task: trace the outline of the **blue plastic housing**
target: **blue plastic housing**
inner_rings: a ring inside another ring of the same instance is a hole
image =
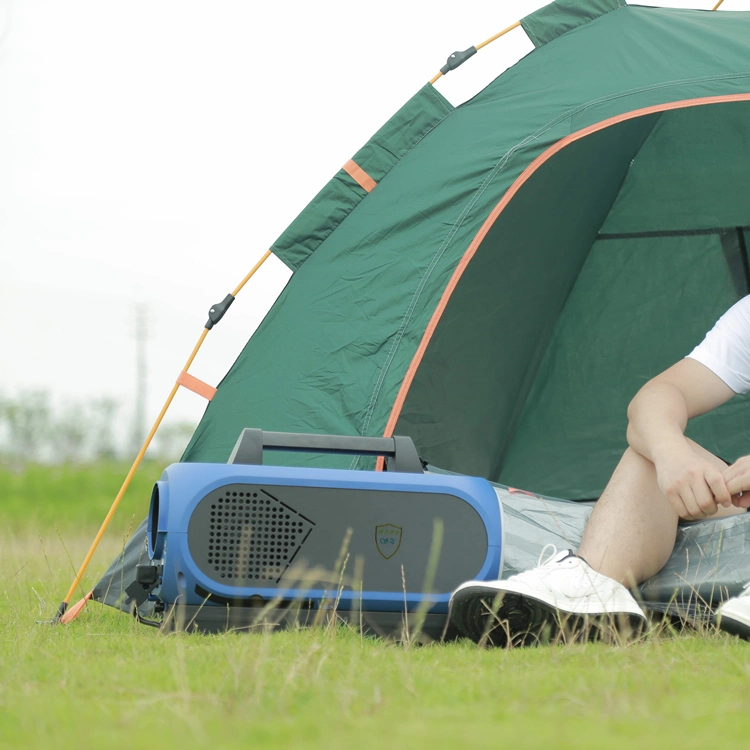
[[[255,465],[181,463],[168,466],[154,489],[148,523],[148,547],[150,558],[164,562],[161,588],[155,592],[167,606],[177,602],[190,605],[219,606],[197,593],[196,588],[232,602],[257,595],[266,600],[283,595],[283,600],[303,600],[318,603],[332,599],[332,591],[252,586],[242,587],[226,585],[206,576],[191,557],[186,534],[193,510],[209,492],[235,483],[260,483],[264,485],[375,490],[379,492],[443,493],[465,501],[476,511],[485,527],[488,541],[487,555],[475,578],[479,580],[498,579],[501,573],[502,557],[502,521],[499,501],[493,487],[485,479],[466,476],[312,469]],[[337,609],[346,610],[355,607],[370,611],[404,611],[412,611],[427,602],[430,612],[447,613],[451,591],[428,595],[412,592],[364,591],[360,593],[343,590],[336,603]]]

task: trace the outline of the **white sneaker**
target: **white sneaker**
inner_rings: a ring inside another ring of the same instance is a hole
[[[719,628],[727,632],[740,637],[746,640],[750,640],[750,584],[748,584],[740,594],[727,600],[716,609],[715,620]]]
[[[616,581],[596,572],[582,559],[569,550],[555,552],[544,564],[504,580],[465,582],[451,596],[450,619],[462,634],[479,643],[489,642],[493,645],[521,645],[550,640],[562,635],[596,637],[602,633],[605,625],[619,632],[640,631],[646,623],[644,612],[626,588]]]

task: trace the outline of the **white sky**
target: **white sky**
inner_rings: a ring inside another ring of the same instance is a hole
[[[359,3],[348,0],[290,0],[280,3],[186,1],[0,0],[0,396],[15,396],[27,389],[47,389],[61,403],[106,395],[120,398],[123,430],[129,430],[135,391],[134,306],[144,300],[149,310],[148,416],[153,421],[200,333],[209,307],[229,293],[320,188],[392,113],[440,69],[449,53],[478,43],[546,3],[542,0],[408,0]],[[190,372],[213,385],[220,381],[290,275],[281,262],[271,258],[209,337]],[[518,28],[436,84],[455,105],[468,98],[533,47]],[[171,420],[198,422],[206,402],[182,389],[171,410]],[[726,0],[721,10],[750,10],[750,0]],[[708,9],[712,2],[654,4]]]

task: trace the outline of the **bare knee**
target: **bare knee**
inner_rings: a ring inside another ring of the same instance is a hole
[[[585,530],[578,552],[599,572],[627,584],[641,581],[658,571],[665,563],[674,545],[678,516],[659,489],[654,464],[629,447],[625,452],[595,508]]]

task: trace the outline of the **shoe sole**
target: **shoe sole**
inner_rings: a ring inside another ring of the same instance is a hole
[[[726,614],[717,614],[713,619],[718,628],[725,632],[738,637],[744,640],[750,641],[750,625],[740,620],[734,618]]]
[[[450,618],[452,624],[464,635],[479,644],[499,647],[522,646],[560,642],[599,640],[618,641],[624,636],[636,636],[642,632],[646,623],[645,618],[629,612],[616,612],[581,614],[562,611],[546,602],[526,594],[507,592],[490,593],[484,587],[467,587],[455,593],[451,603]]]

